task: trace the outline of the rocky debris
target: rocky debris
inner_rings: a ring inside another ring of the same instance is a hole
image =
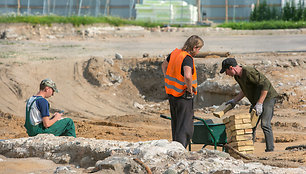
[[[216,104],[220,104],[232,98],[239,93],[240,89],[239,85],[237,84],[229,85],[231,84],[222,84],[221,81],[217,81],[212,79],[208,79],[202,83],[198,86],[198,94],[195,98],[196,104],[196,108],[199,108],[209,106]],[[220,97],[215,97],[218,96]]]
[[[144,106],[138,103],[139,102],[134,102],[134,107],[140,109],[144,109]]]
[[[232,85],[226,84],[221,84],[218,82],[212,79],[207,79],[207,80],[198,86],[199,90],[206,92],[216,93],[219,94],[236,95],[239,93],[240,89],[239,85],[237,84]]]
[[[65,173],[75,173],[75,171],[71,170],[72,169],[68,166],[60,166],[59,168],[58,166],[54,172],[54,174]]]
[[[146,166],[154,173],[269,173],[273,174],[288,173],[298,174],[306,172],[305,168],[280,168],[264,165],[260,163],[244,163],[243,161],[234,159],[224,152],[205,149],[195,152],[188,152],[179,142],[169,142],[166,140],[157,140],[133,143],[121,141],[102,140],[67,137],[56,137],[52,135],[42,134],[34,137],[15,139],[0,141],[0,154],[12,158],[18,158],[37,157],[54,161],[55,163],[72,164],[89,169],[93,172],[99,171],[115,173],[146,173],[146,169],[142,166]],[[57,172],[70,169],[65,167],[56,169]],[[139,161],[144,164],[141,165],[135,161]]]
[[[115,58],[119,60],[122,60],[123,58],[123,56],[121,54],[117,53],[115,53]]]
[[[88,82],[96,86],[103,87],[117,85],[121,84],[123,77],[124,76],[122,71],[114,65],[114,61],[113,60],[105,59],[101,61],[97,58],[94,57],[85,62],[84,67],[83,75]]]
[[[7,29],[1,32],[0,33],[0,39],[17,40],[18,40],[17,38],[19,37],[14,30],[15,29]]]
[[[145,58],[149,57],[149,54],[147,53],[143,53],[143,58]]]

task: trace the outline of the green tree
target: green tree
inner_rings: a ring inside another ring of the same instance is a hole
[[[302,4],[301,0],[300,0],[298,4],[298,8],[296,10],[294,21],[298,21],[303,20],[303,15],[304,7],[304,3]]]
[[[287,1],[284,7],[283,6],[282,15],[282,19],[285,21],[290,21],[292,18],[291,9],[289,1],[288,3]]]
[[[257,21],[258,15],[258,9],[256,5],[254,9],[251,13],[250,16],[250,21]]]
[[[281,17],[279,16],[281,16],[279,10],[278,11],[276,7],[273,7],[271,13],[271,20],[280,20]]]
[[[279,19],[279,14],[276,8],[275,7],[271,9],[267,3],[267,1],[265,0],[260,4],[255,6],[254,10],[251,12],[250,17],[250,21],[265,21],[275,19]]]

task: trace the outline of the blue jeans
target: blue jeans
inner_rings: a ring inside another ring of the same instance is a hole
[[[258,121],[256,125],[253,129],[253,141],[255,141],[256,133],[256,129],[259,122],[261,119],[261,127],[263,131],[265,138],[266,146],[266,150],[264,151],[273,151],[274,149],[274,142],[273,133],[272,129],[271,122],[274,112],[274,107],[276,100],[277,99],[274,98],[270,99],[266,99],[263,104],[263,112],[259,117]],[[254,107],[252,105],[250,110]]]

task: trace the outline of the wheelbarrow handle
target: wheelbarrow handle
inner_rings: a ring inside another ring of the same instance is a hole
[[[193,119],[200,120],[201,121],[205,121],[203,119],[199,117],[193,116]]]
[[[171,120],[171,117],[166,116],[161,114],[160,117],[162,118]]]
[[[171,117],[169,117],[165,115],[161,114],[160,117],[162,118],[171,120]],[[203,122],[205,122],[202,118],[194,116],[193,115],[193,119],[195,119],[199,120]]]

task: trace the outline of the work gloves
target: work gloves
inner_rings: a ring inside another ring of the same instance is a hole
[[[258,116],[260,116],[262,114],[263,110],[263,104],[259,103],[256,103],[255,107],[253,108],[255,109]]]
[[[232,99],[228,101],[227,100],[226,105],[231,104],[232,108],[230,109],[233,109],[235,107],[236,103],[234,99]]]

